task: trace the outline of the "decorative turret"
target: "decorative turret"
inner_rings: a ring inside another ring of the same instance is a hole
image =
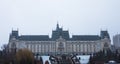
[[[109,49],[110,51],[111,46],[111,42],[110,37],[108,31],[101,31],[100,38],[101,36],[102,47],[104,48],[102,48],[104,52],[105,50],[105,55]]]
[[[10,35],[10,40],[12,38],[16,38],[17,39],[19,35],[18,36],[18,31],[16,30],[12,30],[12,33]]]
[[[11,34],[10,32],[9,43],[8,42],[9,46],[9,52],[11,52],[16,53],[17,49],[17,43],[16,39],[18,39],[19,35],[18,34],[18,30],[12,30]]]
[[[110,39],[110,37],[108,31],[101,31],[101,34],[100,35],[101,39],[107,38]]]

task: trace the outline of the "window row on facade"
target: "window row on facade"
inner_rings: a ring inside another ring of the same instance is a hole
[[[67,44],[64,49],[64,52],[81,52],[85,53],[96,52],[97,50],[97,45],[93,44],[78,44],[80,45],[76,44]],[[45,44],[26,44],[27,48],[33,52],[36,53],[43,53],[54,52],[58,52],[58,47],[57,49],[56,44],[47,44],[49,45]]]

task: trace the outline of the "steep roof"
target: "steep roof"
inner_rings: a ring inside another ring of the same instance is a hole
[[[71,39],[72,40],[76,40],[87,41],[91,41],[100,40],[100,37],[97,35],[73,35]]]
[[[19,36],[18,31],[14,30],[16,31],[12,31],[11,35],[10,33],[10,38],[8,39],[15,38],[19,40],[28,41],[54,41],[59,38],[61,37],[68,41],[70,40],[73,41],[77,41],[75,40],[82,41],[94,41],[106,38],[106,37],[110,39],[109,33],[106,31],[101,31],[100,37],[99,35],[72,35],[72,38],[69,37],[69,31],[65,30],[64,30],[58,26],[60,25],[58,24],[57,23],[56,30],[53,30],[52,32],[52,36],[53,37],[49,38],[49,35],[23,35]]]
[[[59,24],[57,24],[56,29],[57,30],[52,31],[52,38],[50,39],[54,40],[59,39],[57,38],[61,37],[67,40],[69,39],[69,31],[66,30],[66,31],[61,28],[59,28]]]
[[[101,31],[101,39],[107,38],[110,39],[110,37],[108,31]]]
[[[59,31],[53,31],[52,34],[52,40],[56,40],[57,39],[61,36],[63,38],[67,40],[69,39],[69,32],[67,31],[57,32]]]
[[[23,36],[19,36],[19,40],[28,41],[46,41],[50,40],[49,36],[47,35],[21,35]]]

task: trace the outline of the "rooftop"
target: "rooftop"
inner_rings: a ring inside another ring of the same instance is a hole
[[[23,35],[19,36],[18,31],[12,31],[11,36],[10,34],[10,38],[15,37],[17,39],[25,41],[50,41],[50,40],[54,41],[60,37],[60,36],[66,40],[72,40],[75,41],[73,40],[87,41],[94,41],[106,38],[106,37],[109,38],[110,38],[108,32],[106,31],[101,31],[100,37],[99,35],[72,35],[72,38],[69,37],[69,31],[68,30],[64,30],[58,26],[60,25],[58,24],[57,23],[56,30],[53,30],[52,32],[52,36],[50,39],[49,35]]]

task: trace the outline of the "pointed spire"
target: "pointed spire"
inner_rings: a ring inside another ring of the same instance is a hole
[[[59,24],[57,20],[57,25],[56,30],[60,29],[59,28]]]

